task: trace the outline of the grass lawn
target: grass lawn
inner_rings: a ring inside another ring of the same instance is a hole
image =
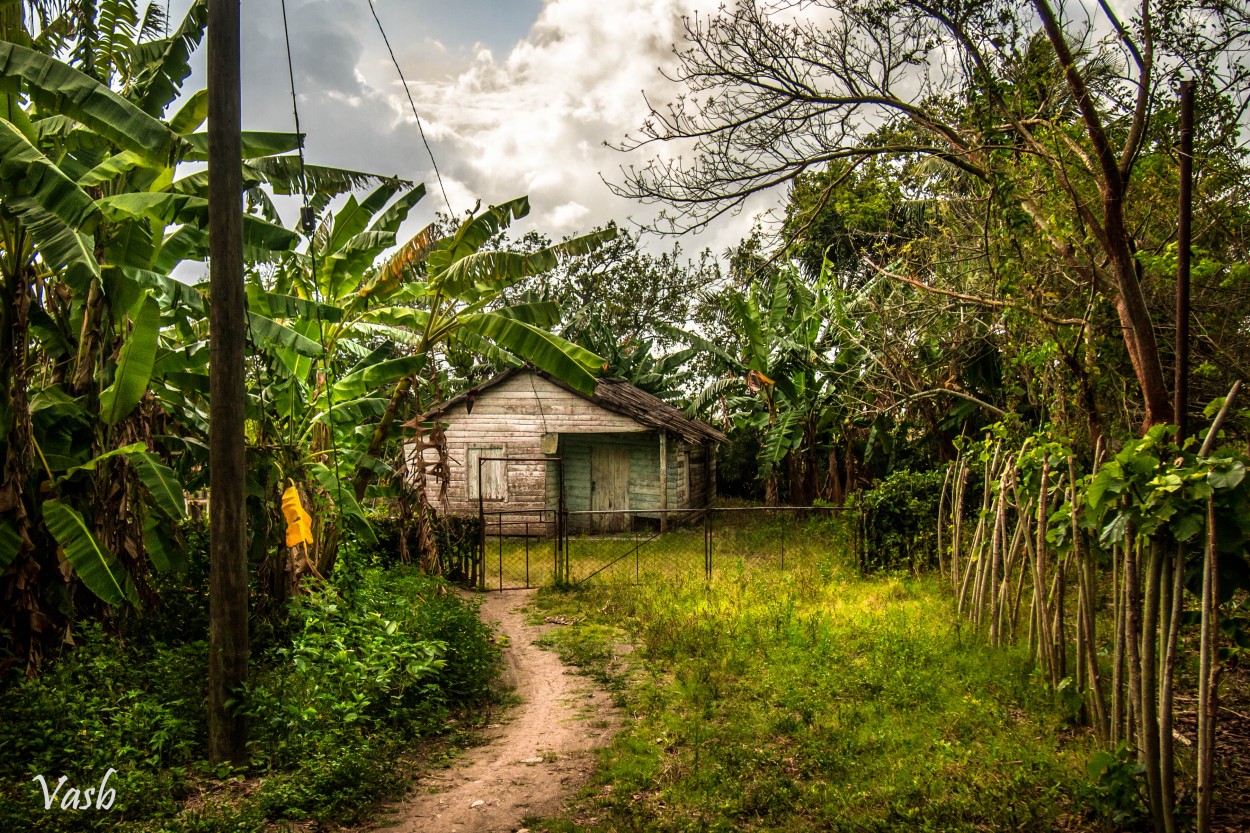
[[[567,816],[538,822],[532,827],[552,831],[594,830],[965,831],[1097,829],[1086,807],[1112,804],[1116,799],[1090,784],[1086,765],[1096,745],[1033,674],[1025,649],[990,649],[965,625],[961,628],[937,579],[892,575],[861,579],[850,565],[830,553],[814,553],[819,538],[797,536],[810,551],[785,565],[726,556],[709,585],[699,573],[669,578],[663,586],[601,585],[571,592],[543,590],[536,601],[543,616],[560,615],[576,622],[549,635],[552,648],[615,688],[629,716],[626,727],[602,756],[595,777]]]
[[[677,524],[662,534],[652,526],[610,534],[577,534],[568,536],[569,581],[574,584],[591,583],[598,585],[675,580],[704,577],[707,557],[704,521],[700,519]],[[715,512],[709,520],[712,576],[736,571],[740,565],[778,569],[790,563],[815,562],[826,550],[829,536],[843,536],[855,519],[832,511],[811,513],[777,510],[776,514],[765,512]],[[555,583],[554,541],[549,538],[496,537],[488,529],[485,560],[486,589],[540,587]]]

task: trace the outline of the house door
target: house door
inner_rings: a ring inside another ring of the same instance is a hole
[[[630,527],[630,517],[623,510],[629,510],[629,449],[608,445],[596,445],[591,448],[591,509],[597,511],[613,510],[616,514],[592,515],[592,528],[602,532],[627,531]]]

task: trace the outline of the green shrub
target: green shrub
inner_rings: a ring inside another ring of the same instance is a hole
[[[406,776],[394,763],[414,736],[443,731],[450,709],[487,697],[500,654],[476,610],[442,583],[409,567],[366,568],[353,570],[342,583],[312,585],[281,612],[253,645],[249,697],[244,706],[251,725],[252,768],[239,774],[264,776],[250,789],[222,787],[223,799],[183,813],[181,798],[217,773],[206,764],[206,596],[196,573],[164,579],[165,605],[108,633],[99,623],[84,623],[75,633],[76,646],[48,664],[41,678],[27,679],[14,672],[0,682],[0,830],[68,831],[115,830],[247,831],[264,829],[267,820],[285,818],[349,822],[381,795],[394,793]],[[116,803],[110,811],[45,811],[41,787],[30,779],[43,774],[53,786],[65,774],[67,788],[96,786],[109,767],[117,770],[107,785],[116,790]]]
[[[906,569],[913,571],[933,564],[935,560],[937,515],[944,474],[942,470],[916,472],[904,469],[894,472],[862,494],[862,506],[864,515],[863,568],[867,570],[889,570]]]

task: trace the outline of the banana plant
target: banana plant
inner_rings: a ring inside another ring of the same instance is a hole
[[[436,368],[432,357],[441,350],[469,350],[507,363],[530,362],[584,389],[591,389],[603,359],[549,332],[560,316],[554,303],[500,305],[506,288],[610,240],[614,232],[599,232],[526,254],[485,250],[483,246],[530,209],[524,197],[470,216],[444,236],[433,223],[396,247],[396,232],[425,191],[396,181],[383,183],[361,201],[352,196],[318,225],[304,250],[287,255],[266,282],[256,274],[248,290],[250,306],[275,324],[288,338],[260,338],[267,360],[265,375],[255,386],[256,412],[270,415],[262,430],[283,450],[273,485],[297,470],[331,511],[321,513],[317,557],[323,569],[332,561],[337,539],[330,529],[337,513],[368,535],[361,503],[371,482],[393,483],[395,468],[388,460],[393,427],[425,375]]]
[[[693,414],[708,410],[713,403],[720,403],[722,414],[740,429],[756,432],[761,440],[758,474],[770,503],[778,500],[778,477],[783,467],[793,463],[811,469],[819,443],[832,433],[832,388],[852,356],[835,328],[836,292],[825,274],[810,286],[802,279],[796,264],[786,260],[768,279],[754,279],[744,290],[728,289],[720,299],[730,331],[739,335],[735,349],[729,349],[699,335],[669,327],[666,334],[691,348],[711,355],[723,372],[693,397],[689,410]]]
[[[38,643],[76,606],[141,604],[151,596],[148,572],[179,567],[179,548],[169,533],[185,514],[184,489],[198,486],[206,456],[207,293],[169,277],[177,265],[207,257],[207,203],[202,171],[181,175],[205,154],[205,95],[194,94],[165,120],[187,71],[187,57],[203,35],[205,4],[197,0],[170,37],[153,37],[154,26],[132,21],[125,3],[99,4],[95,19],[73,19],[73,55],[47,54],[56,31],[71,31],[61,17],[45,20],[37,38],[14,22],[12,2],[0,9],[6,39],[0,43],[0,528],[0,591],[12,600],[0,622],[36,663]],[[244,136],[244,170],[251,193],[289,189],[293,177],[289,154],[299,145],[295,134],[249,133]],[[249,257],[273,261],[300,239],[259,209],[244,220]],[[363,175],[322,176],[326,191],[350,189]]]

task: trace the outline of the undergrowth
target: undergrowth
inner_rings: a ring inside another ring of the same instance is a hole
[[[319,826],[357,822],[379,798],[396,795],[410,782],[413,740],[465,725],[466,705],[487,697],[500,654],[475,610],[440,582],[404,567],[368,568],[309,589],[284,611],[256,632],[245,712],[249,717],[251,766],[238,772],[206,763],[206,622],[199,611],[207,596],[171,586],[164,610],[105,633],[99,624],[84,623],[75,631],[76,644],[35,680],[11,677],[0,682],[0,829],[43,831],[258,831],[281,819],[312,820]],[[97,788],[108,769],[115,769],[106,786],[116,794],[112,809],[60,809],[67,790]],[[35,775],[43,775],[53,790],[62,774],[68,778],[50,811]]]
[[[545,822],[546,830],[697,831],[971,831],[1075,829],[1088,826],[1083,809],[1092,796],[1086,767],[1095,744],[1035,676],[1025,649],[990,649],[959,625],[937,581],[898,574],[862,579],[829,556],[786,570],[727,570],[709,585],[698,579],[670,582],[662,588],[604,587],[576,592],[543,591],[537,601],[543,611],[575,622],[548,637],[565,659],[621,683],[621,672],[613,670],[611,644],[622,635],[637,645],[631,684],[625,687],[626,727],[602,756],[594,779],[570,814]]]

